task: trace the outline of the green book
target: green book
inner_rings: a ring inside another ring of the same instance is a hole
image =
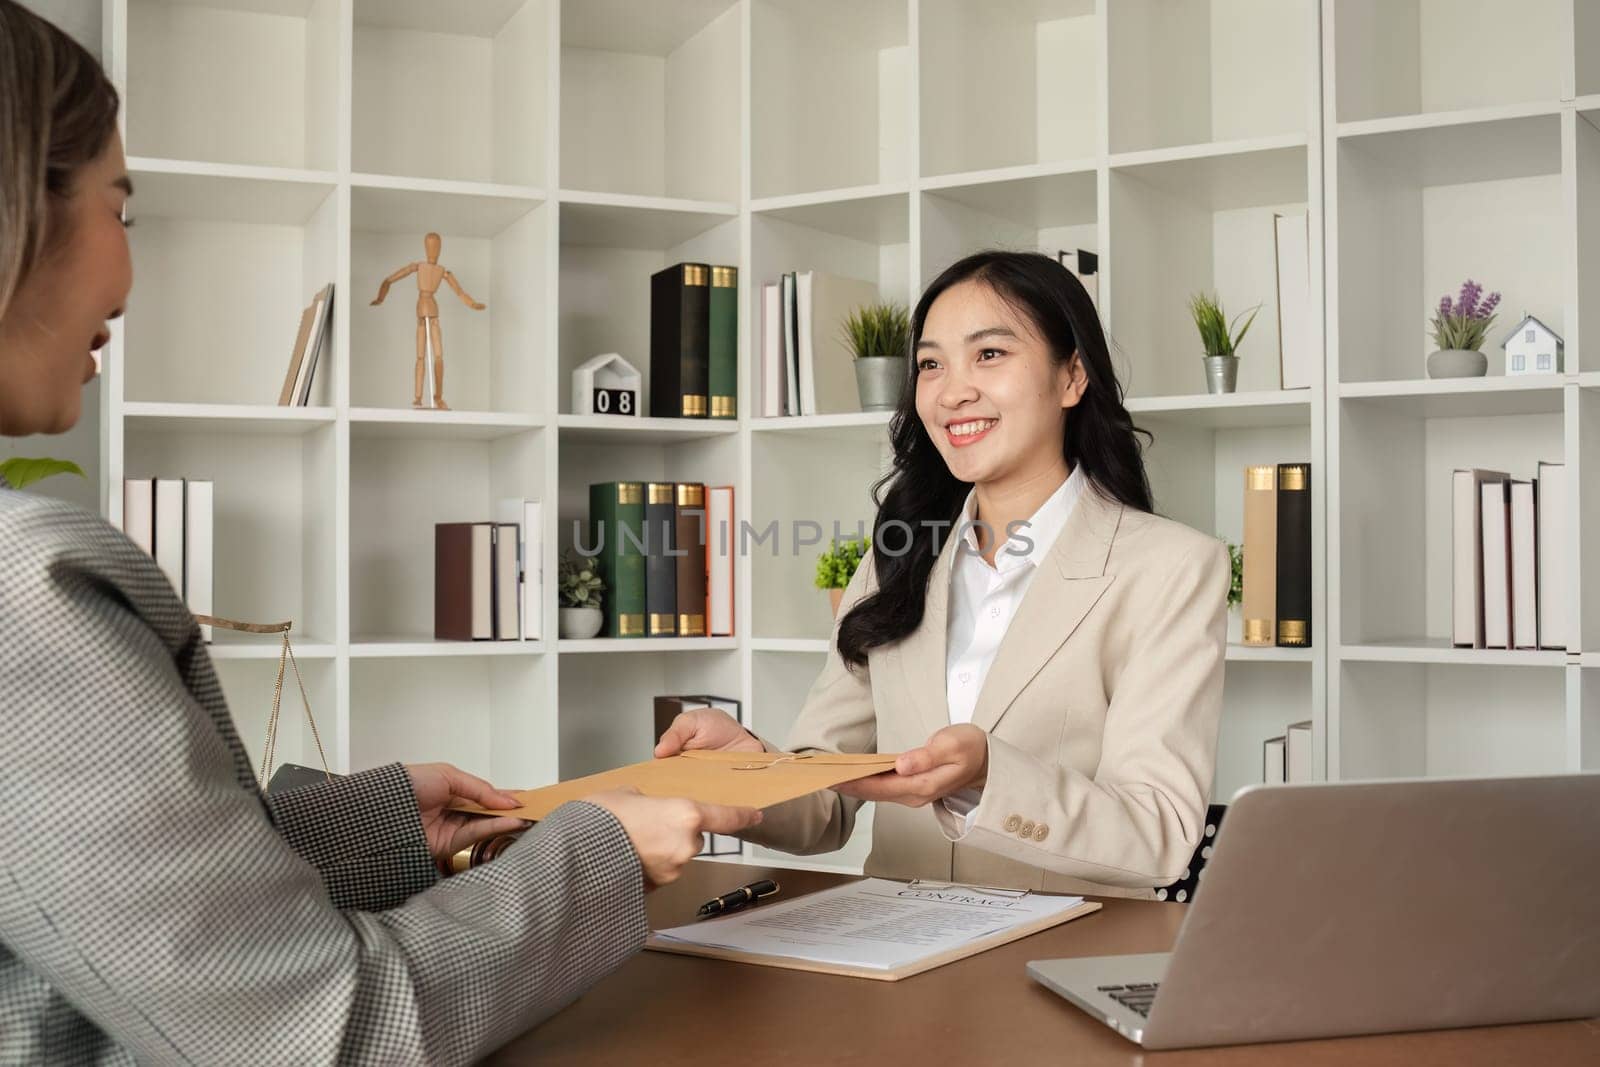
[[[612,637],[645,637],[646,583],[644,545],[645,507],[644,484],[640,482],[609,482],[590,485],[590,548],[600,550],[595,562],[605,584],[604,601],[606,620],[605,635]]]
[[[737,334],[738,326],[737,267],[714,265],[711,269],[712,280],[709,301],[709,391],[710,417],[714,419],[737,419]]]

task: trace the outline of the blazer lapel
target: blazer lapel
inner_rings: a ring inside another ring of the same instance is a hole
[[[947,536],[929,577],[922,623],[898,648],[907,692],[924,727],[924,736],[950,725],[946,678],[948,614],[948,598],[953,555],[958,540],[953,536]]]
[[[990,732],[1022,690],[1075,631],[1115,578],[1105,570],[1122,513],[1122,505],[1104,497],[1091,485],[1084,489],[1058,539],[1038,568],[987,673],[974,710],[972,723]],[[942,670],[939,679],[942,689],[944,679]]]

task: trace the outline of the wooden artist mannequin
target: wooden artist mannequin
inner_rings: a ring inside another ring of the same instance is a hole
[[[417,274],[418,296],[417,309],[416,360],[414,376],[414,407],[422,408],[427,348],[431,333],[434,368],[433,408],[449,410],[443,399],[443,354],[438,306],[435,297],[441,281],[447,282],[464,304],[475,310],[483,310],[487,305],[475,300],[465,292],[451,272],[438,264],[442,238],[436,233],[429,232],[424,239],[426,261],[409,263],[384,279],[371,306],[378,306],[384,301],[392,284],[413,273]]]

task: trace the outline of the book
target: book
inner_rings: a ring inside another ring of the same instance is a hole
[[[1484,481],[1480,486],[1483,619],[1483,647],[1503,649],[1511,648],[1511,603],[1509,547],[1509,497],[1511,484],[1509,480]]]
[[[539,640],[542,632],[542,511],[540,501],[506,497],[499,502],[496,521],[517,525],[518,529],[518,582],[520,639],[525,640]]]
[[[1281,388],[1287,389],[1310,388],[1317,360],[1313,351],[1313,334],[1310,311],[1309,226],[1307,213],[1297,213],[1292,215],[1274,215]]]
[[[708,310],[708,374],[710,417],[716,419],[737,419],[738,317],[737,268],[732,266],[712,266]]]
[[[782,292],[780,283],[764,283],[762,287],[761,378],[761,416],[766,417],[778,417],[786,414],[786,374],[783,357],[783,337]]]
[[[494,535],[493,583],[494,639],[500,641],[520,640],[521,634],[519,544],[520,540],[519,525],[512,523],[494,523]]]
[[[331,331],[333,300],[333,286],[331,282],[318,292],[313,302],[313,323],[307,350],[301,366],[296,386],[294,404],[299,407],[308,405],[316,371],[323,354],[331,346]]]
[[[212,615],[214,611],[213,591],[214,575],[214,483],[209,480],[189,480],[184,483],[184,531],[183,546],[186,604],[194,615]],[[203,623],[200,628],[203,641],[213,640],[213,627]]]
[[[1284,751],[1284,781],[1289,782],[1306,782],[1313,781],[1312,722],[1308,720],[1292,724],[1286,729]]]
[[[125,479],[123,505],[123,532],[138,547],[153,558],[155,554],[154,544],[155,530],[154,522],[155,504],[153,479]]]
[[[1278,464],[1277,473],[1276,626],[1276,645],[1283,647],[1308,647],[1312,645],[1311,507],[1310,492],[1311,468],[1309,463]]]
[[[1283,784],[1286,780],[1286,735],[1264,740],[1263,745],[1263,782],[1268,785]]]
[[[645,539],[645,515],[644,482],[608,482],[590,485],[590,547],[596,554],[594,563],[603,582],[607,637],[646,637]]]
[[[1275,645],[1277,628],[1276,592],[1277,578],[1277,468],[1273,465],[1254,465],[1245,468],[1243,569],[1242,580],[1242,644],[1259,647]]]
[[[707,637],[707,572],[708,562],[705,544],[706,522],[706,487],[697,483],[677,483],[674,493],[674,500],[676,567],[676,597],[677,635],[684,637]]]
[[[1539,648],[1538,613],[1536,498],[1537,486],[1534,481],[1518,480],[1510,482],[1510,512],[1509,516],[1511,609],[1511,646],[1520,649],[1535,649]]]
[[[818,413],[815,379],[815,347],[813,337],[813,302],[812,298],[814,275],[812,271],[795,272],[794,295],[795,306],[794,319],[796,335],[796,372],[800,393],[799,410],[804,414]]]
[[[802,341],[802,352],[810,366],[809,381],[802,387],[802,403],[808,413],[827,414],[860,412],[861,408],[854,367],[854,357],[844,338],[843,323],[854,310],[878,302],[880,292],[874,283],[818,271],[806,272],[810,277],[809,310],[801,307],[800,322],[808,331],[810,352],[806,353],[807,342]]]
[[[1480,487],[1486,481],[1502,481],[1508,476],[1502,472],[1477,469],[1456,469],[1452,477],[1452,644],[1457,647],[1485,648],[1482,537]]]
[[[651,416],[706,418],[709,414],[709,344],[710,266],[699,263],[678,263],[651,276],[650,378]]]
[[[1538,630],[1540,648],[1565,649],[1570,644],[1568,611],[1572,586],[1567,559],[1566,527],[1568,506],[1564,464],[1540,462],[1537,467],[1536,509]]]
[[[435,638],[439,640],[493,640],[495,621],[493,599],[494,523],[444,523],[435,525]]]
[[[314,311],[315,307],[314,303],[302,310],[297,333],[285,378],[278,400],[278,406],[288,406],[294,403],[297,382],[314,320]]]
[[[647,634],[651,637],[677,637],[678,601],[676,587],[677,564],[675,486],[671,482],[660,483],[652,482],[645,485],[645,609]]]
[[[796,294],[796,276],[793,272],[782,275],[781,284],[781,325],[783,365],[785,386],[785,416],[796,416],[805,413],[801,405],[798,359],[799,340],[798,336]]]
[[[706,615],[708,636],[732,636],[735,631],[734,604],[734,568],[738,534],[734,512],[734,490],[732,486],[719,486],[706,489],[706,508],[705,541],[707,582]]]
[[[1082,284],[1097,309],[1098,305],[1099,255],[1096,253],[1081,249],[1057,251],[1058,260]]]
[[[180,479],[155,479],[154,537],[155,560],[167,576],[174,590],[181,600],[185,597],[184,568],[184,482]]]

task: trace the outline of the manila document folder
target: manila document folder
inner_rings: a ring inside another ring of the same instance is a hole
[[[471,804],[458,805],[456,810],[537,820],[544,818],[562,804],[606,790],[632,787],[649,796],[689,798],[700,802],[761,809],[843,783],[894,769],[897,754],[839,754],[818,752],[802,754],[694,751],[647,761],[533,790],[513,792],[522,805],[516,809],[491,811]]]

